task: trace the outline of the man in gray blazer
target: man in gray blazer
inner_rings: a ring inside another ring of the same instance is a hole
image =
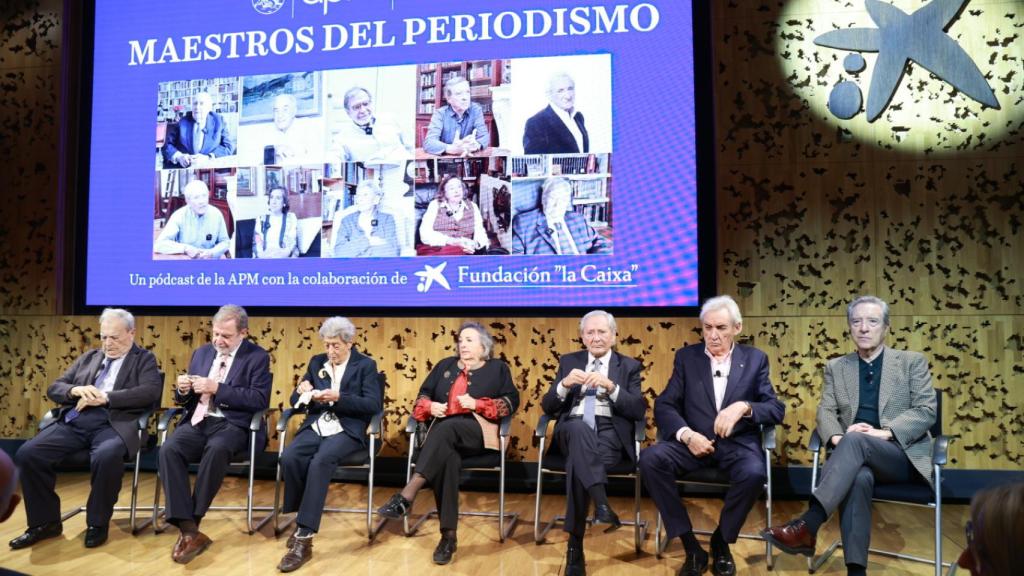
[[[159,402],[162,391],[162,380],[153,353],[135,344],[135,319],[127,310],[107,308],[100,316],[100,348],[86,351],[47,389],[47,396],[61,406],[58,417],[19,449],[16,455],[23,489],[28,529],[8,544],[13,549],[20,549],[62,534],[60,499],[55,490],[57,465],[71,454],[88,451],[90,456],[91,486],[86,508],[87,528],[84,541],[86,547],[94,548],[107,541],[109,524],[122,483],[125,458],[140,451],[140,439],[136,419]]]
[[[836,509],[840,510],[840,528],[848,574],[865,574],[871,527],[871,501],[874,483],[900,483],[922,480],[932,483],[930,460],[931,437],[929,431],[936,418],[936,402],[927,360],[921,353],[885,348],[884,341],[890,325],[888,304],[876,297],[863,295],[850,303],[847,309],[848,323],[857,351],[829,361],[824,370],[824,389],[817,413],[818,434],[834,448],[824,467],[819,485],[814,491],[805,514],[788,523],[765,530],[763,536],[788,554],[814,555],[817,530]]]

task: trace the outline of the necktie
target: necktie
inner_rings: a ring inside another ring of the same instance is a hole
[[[583,422],[591,428],[596,430],[595,406],[596,402],[597,387],[592,387],[587,389],[584,399],[583,414]],[[601,360],[595,358],[589,370],[591,372],[599,372],[601,365]]]
[[[97,386],[102,383],[110,369],[112,362],[108,359],[104,358],[101,367],[94,380],[92,385]],[[75,408],[73,408],[65,414],[64,419],[65,423],[69,423],[79,416],[80,412]]]
[[[195,426],[202,422],[208,412],[210,396],[208,393],[203,393],[200,397],[199,401],[193,414],[190,421],[193,426]],[[223,382],[226,373],[227,361],[230,356],[223,354],[218,357],[220,364],[215,379],[219,383]]]
[[[202,149],[204,143],[205,127],[205,119],[201,125],[198,119],[197,119],[194,126],[193,145],[193,153],[199,154]]]
[[[557,237],[560,255],[578,255],[578,250],[571,235],[561,221],[554,224]]]

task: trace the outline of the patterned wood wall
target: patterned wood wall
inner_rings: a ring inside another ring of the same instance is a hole
[[[981,66],[1000,100],[1001,110],[983,108],[912,64],[888,110],[877,122],[837,121],[822,107],[832,86],[842,78],[841,52],[812,45],[813,37],[834,27],[869,25],[858,1],[809,1],[725,0],[714,3],[719,288],[736,296],[746,314],[744,336],[770,354],[775,387],[788,406],[778,463],[807,463],[803,445],[812,426],[825,359],[848,351],[842,307],[852,295],[873,291],[893,305],[893,346],[924,351],[931,359],[935,385],[946,391],[945,431],[962,436],[952,449],[954,468],[1019,469],[1024,465],[1024,310],[1022,223],[1024,219],[1024,1],[972,0],[949,31]],[[0,437],[27,437],[45,406],[44,389],[83,350],[95,344],[95,318],[55,315],[56,159],[60,31],[59,0],[14,0],[1,6],[0,49],[0,142],[18,142],[13,157],[1,164],[0,241]],[[387,452],[396,455],[406,448],[401,431],[412,400],[430,364],[453,350],[450,335],[462,319],[358,319],[360,345],[388,376]],[[577,348],[575,318],[487,318],[522,391],[523,409],[516,417],[513,451],[517,459],[535,458],[529,435],[539,412],[539,400],[554,373],[558,352]],[[645,394],[649,401],[666,385],[674,348],[700,339],[696,320],[686,318],[620,318],[620,350],[645,361]],[[319,318],[254,318],[251,333],[274,356],[275,406],[282,402],[318,345]],[[190,350],[209,337],[207,318],[170,316],[139,318],[139,342],[155,352],[164,370],[173,375],[186,365]],[[908,0],[894,3],[908,12],[926,3]]]

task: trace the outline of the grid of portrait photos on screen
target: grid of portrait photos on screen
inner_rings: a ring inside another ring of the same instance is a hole
[[[413,257],[419,255],[570,255],[611,254],[613,244],[611,55],[584,55],[536,58],[456,62],[167,81],[159,84],[155,161],[153,259]]]

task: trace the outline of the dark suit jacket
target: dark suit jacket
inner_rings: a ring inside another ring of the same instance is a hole
[[[312,401],[306,409],[307,415],[299,431],[310,426],[325,412],[330,411],[338,417],[344,432],[357,441],[365,445],[367,441],[366,430],[372,417],[382,409],[383,392],[376,364],[374,360],[352,349],[348,363],[343,374],[339,390],[339,400],[332,405]],[[316,390],[329,390],[331,386],[330,375],[323,369],[328,362],[327,353],[312,356],[303,380],[309,381]],[[296,390],[291,395],[290,402],[293,407],[301,395]]]
[[[235,154],[235,142],[223,117],[215,112],[211,112],[207,115],[206,124],[206,131],[202,147],[197,151],[194,146],[193,136],[195,121],[191,111],[178,122],[177,126],[168,130],[165,143],[162,150],[164,157],[164,168],[179,167],[171,162],[176,151],[185,154],[211,154],[216,157],[228,156]]]
[[[715,439],[714,421],[717,416],[710,362],[705,353],[705,345],[701,343],[684,347],[676,352],[673,372],[666,388],[656,399],[654,410],[659,439],[675,441],[675,433],[685,425],[709,439]],[[780,424],[784,418],[785,405],[777,399],[769,378],[769,366],[767,356],[757,348],[736,344],[732,357],[725,395],[722,404],[723,408],[737,401],[745,401],[751,405],[754,414],[749,418],[740,418],[729,439],[750,449],[761,458],[759,424]],[[716,451],[728,445],[716,442]]]
[[[620,386],[617,399],[612,405],[612,422],[622,445],[635,463],[638,456],[634,453],[634,423],[645,418],[646,404],[642,396],[642,365],[636,360],[612,351],[608,368],[608,378]],[[542,399],[542,407],[545,413],[557,419],[556,427],[568,418],[572,409],[582,400],[581,387],[577,386],[571,388],[564,399],[558,397],[557,386],[573,369],[587,370],[588,351],[584,350],[560,356],[559,367],[553,383]]]
[[[519,404],[519,393],[512,380],[509,366],[502,360],[493,358],[486,361],[483,366],[470,372],[470,382],[466,393],[475,398],[491,398],[498,406],[498,415],[499,419],[505,415],[514,413]],[[431,371],[418,392],[417,401],[424,397],[436,402],[447,403],[450,390],[460,372],[458,365],[458,357],[448,357],[438,362]]]
[[[269,354],[257,345],[246,339],[242,341],[224,381],[220,385],[217,392],[211,399],[211,406],[216,406],[230,423],[242,428],[248,430],[253,414],[268,408],[272,383],[272,375],[269,369]],[[188,374],[204,376],[209,374],[218,353],[212,344],[207,344],[194,351],[189,364]],[[175,386],[174,396],[175,402],[185,407],[184,420],[190,419],[201,396],[190,390],[186,395],[179,394]],[[257,435],[257,449],[263,448],[266,440],[266,427],[264,423]]]
[[[582,113],[577,112],[572,116],[583,137],[583,150],[580,150],[575,139],[569,129],[553,109],[549,105],[527,120],[524,131],[523,142],[525,154],[582,153],[589,153],[589,139]]]
[[[512,254],[556,254],[555,241],[542,210],[538,209],[517,214],[513,221],[512,229],[513,233]],[[566,227],[572,236],[580,254],[607,254],[611,252],[608,242],[592,228],[580,214],[568,211],[565,215]]]
[[[160,401],[163,383],[153,354],[134,343],[126,356],[118,372],[113,389],[108,394],[110,424],[122,439],[130,454],[136,453],[140,447],[136,421],[146,410],[156,407]],[[78,399],[69,395],[71,387],[93,385],[105,355],[101,349],[93,349],[80,356],[65,373],[49,386],[47,394],[52,400],[62,405],[61,416],[77,404]]]
[[[897,350],[886,347],[883,355],[878,407],[881,426],[891,429],[895,440],[924,479],[933,482],[931,456],[932,439],[929,431],[936,418],[936,399],[927,360],[921,353]],[[858,354],[852,353],[828,361],[824,370],[824,389],[817,413],[817,424],[820,436],[826,443],[832,436],[843,434],[854,421],[859,404],[860,381]]]

